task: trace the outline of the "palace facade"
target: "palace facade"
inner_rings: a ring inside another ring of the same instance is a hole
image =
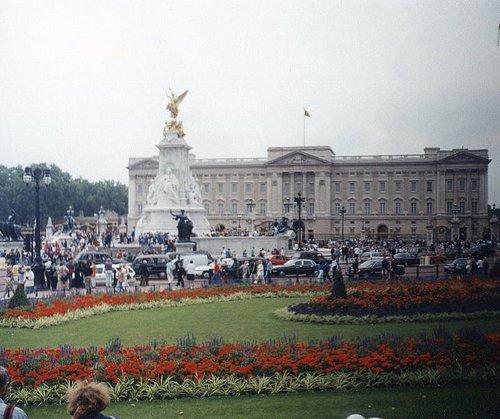
[[[265,231],[270,229],[271,224],[285,216],[292,220],[302,219],[304,238],[326,239],[333,238],[416,239],[448,240],[456,236],[469,241],[489,236],[488,205],[488,150],[425,148],[423,154],[403,155],[337,156],[329,146],[307,146],[303,147],[269,147],[266,158],[236,158],[200,159],[190,156],[191,170],[199,185],[208,221],[214,229],[238,230],[253,229]],[[129,205],[128,226],[135,226],[146,204],[149,186],[156,176],[158,169],[158,157],[129,158]]]

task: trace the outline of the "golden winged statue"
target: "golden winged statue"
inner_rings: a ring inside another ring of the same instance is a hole
[[[177,97],[176,96],[172,91],[170,88],[170,95],[168,95],[168,96],[170,100],[167,106],[167,110],[171,111],[170,112],[170,115],[172,119],[176,119],[178,115],[179,111],[179,106],[189,91],[187,90],[183,93]]]

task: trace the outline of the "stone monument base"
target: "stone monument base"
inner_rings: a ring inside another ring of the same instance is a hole
[[[195,242],[189,242],[185,241],[187,242],[176,242],[176,252],[180,254],[184,254],[191,253],[194,251],[196,244]]]

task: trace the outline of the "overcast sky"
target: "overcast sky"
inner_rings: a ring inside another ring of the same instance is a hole
[[[303,108],[312,116],[306,120],[306,145],[329,145],[337,155],[392,154],[423,153],[424,147],[490,149],[490,203],[500,203],[500,49],[497,45],[500,19],[500,1],[430,1],[266,0],[187,1],[153,0],[0,0],[0,164],[11,166],[43,162],[54,163],[73,175],[94,181],[106,179],[128,183],[127,158],[156,155],[166,119],[167,88],[177,93],[190,90],[180,109],[187,141],[198,158],[229,157],[265,157],[267,146],[300,146],[304,143]]]

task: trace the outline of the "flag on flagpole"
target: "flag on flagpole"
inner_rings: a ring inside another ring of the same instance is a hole
[[[304,116],[309,117],[310,117],[310,116],[309,112],[305,109],[304,110]]]

